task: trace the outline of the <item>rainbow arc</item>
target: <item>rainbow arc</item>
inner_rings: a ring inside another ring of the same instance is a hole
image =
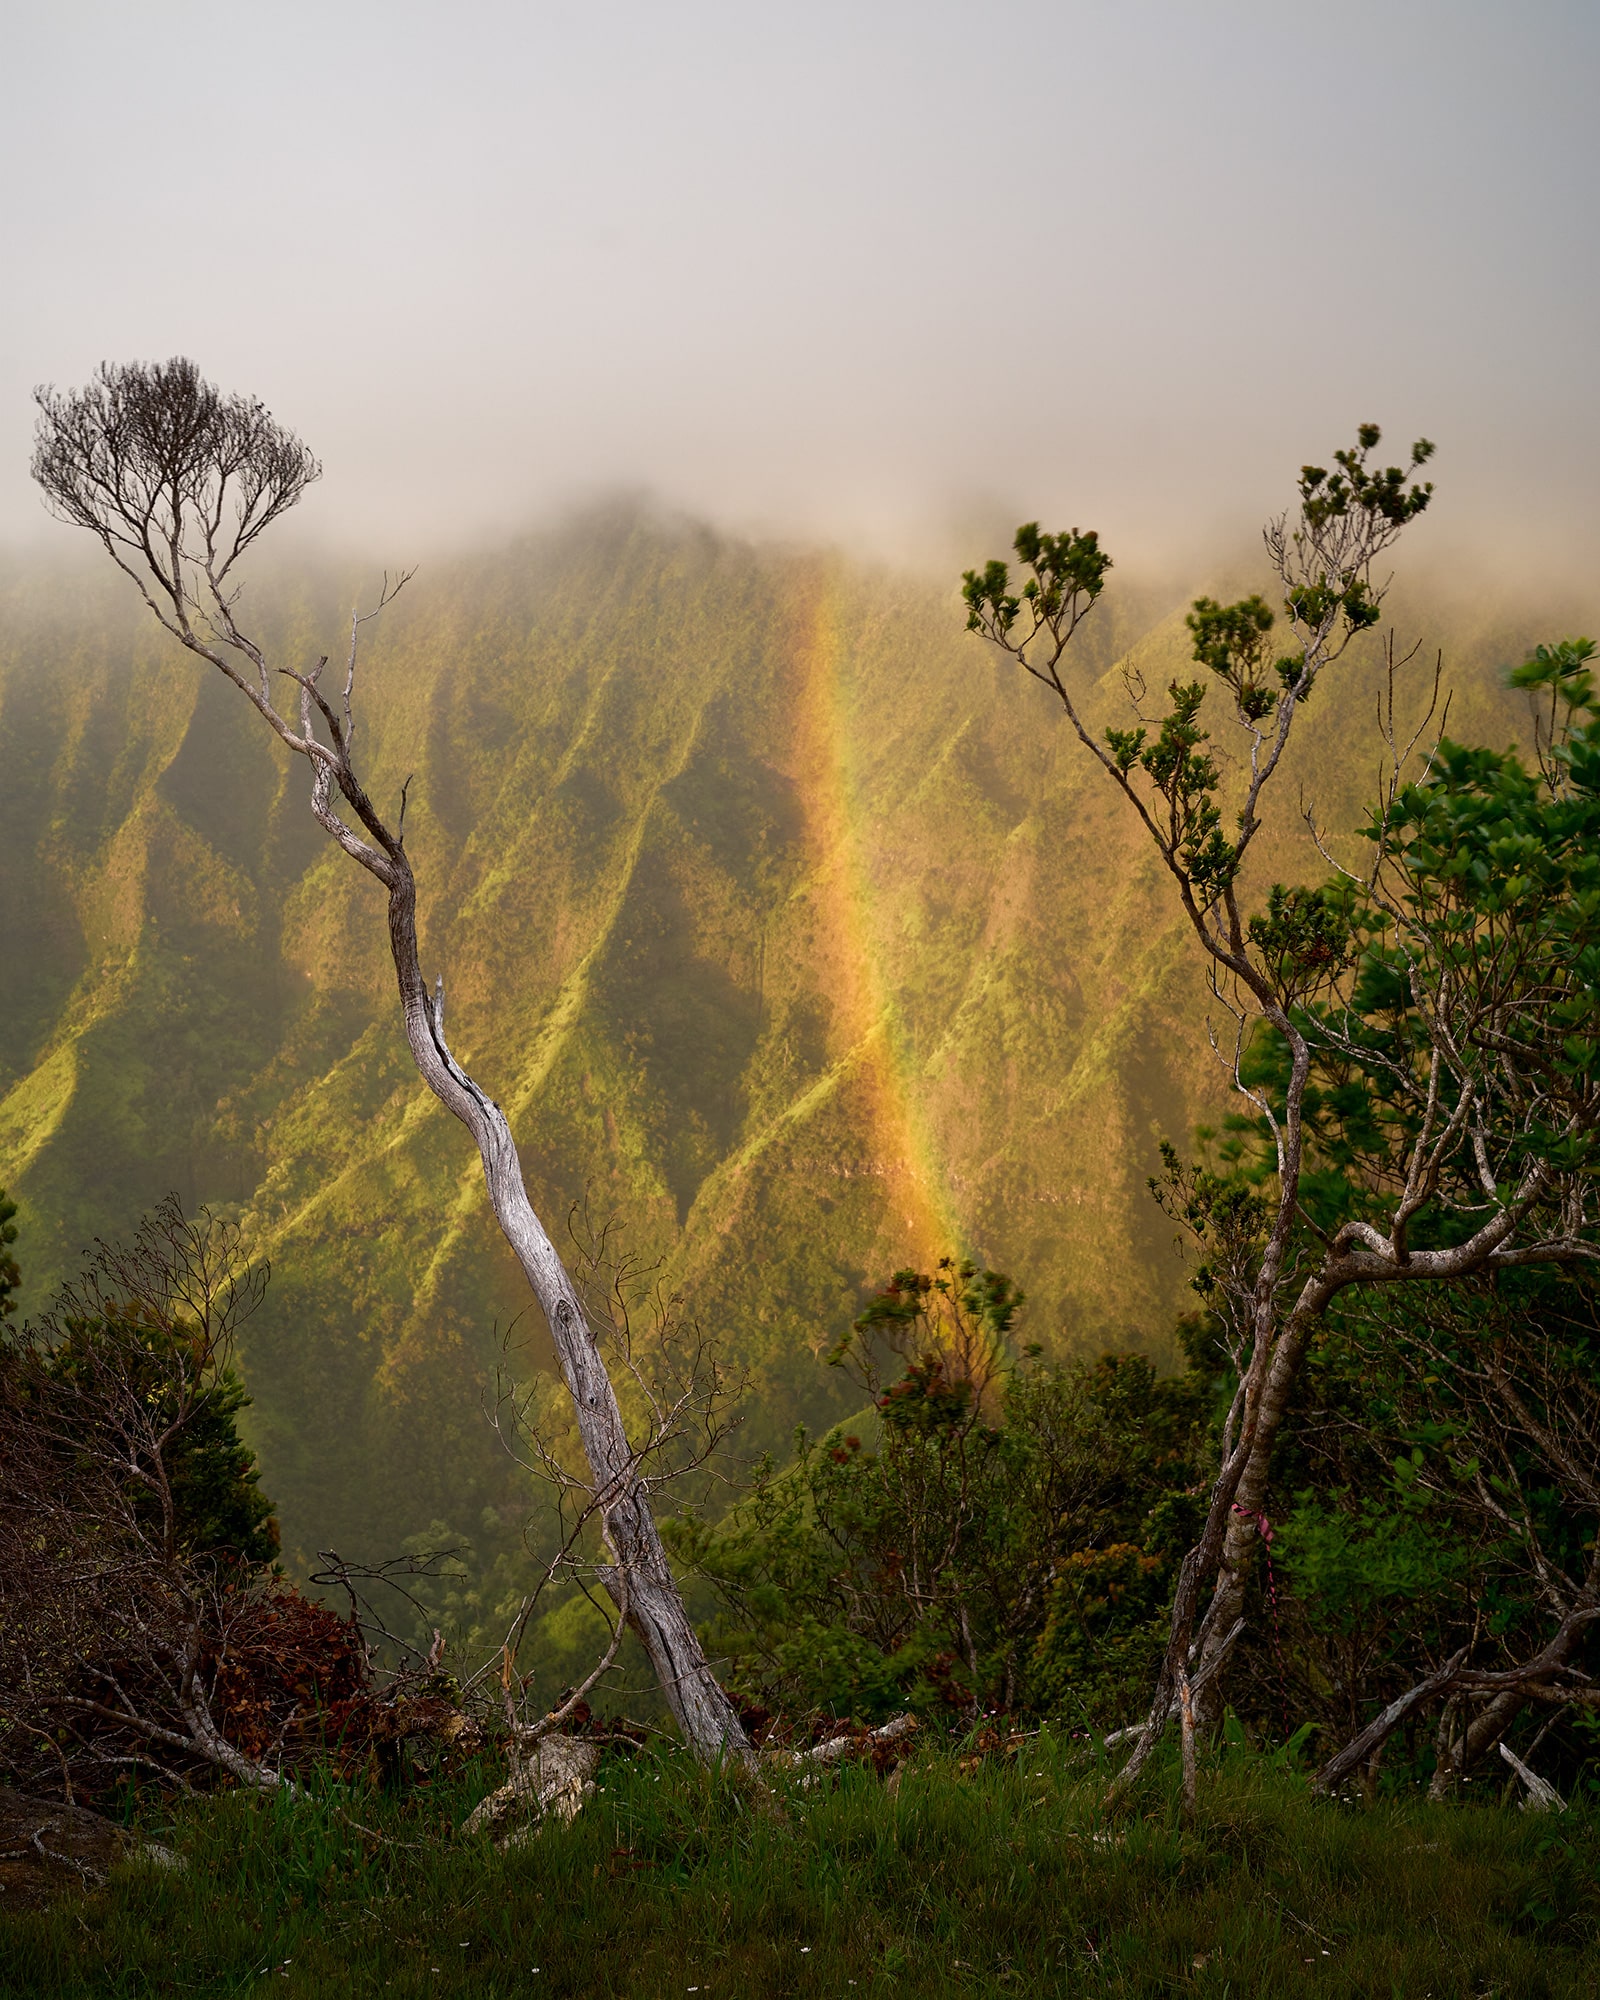
[[[855,781],[842,600],[836,566],[819,560],[802,584],[792,654],[797,681],[796,770],[813,857],[812,895],[823,934],[817,940],[829,972],[836,1048],[863,1087],[870,1109],[873,1159],[865,1170],[880,1172],[894,1193],[887,1210],[905,1227],[907,1260],[925,1268],[944,1253],[962,1248],[964,1237],[927,1114],[926,1096],[897,996],[884,976],[881,891],[873,879],[869,823]]]

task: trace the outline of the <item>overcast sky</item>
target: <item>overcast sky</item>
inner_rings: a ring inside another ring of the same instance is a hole
[[[1439,442],[1435,552],[1510,535],[1519,561],[1589,562],[1600,497],[1597,290],[1600,10],[1592,0],[1275,0],[610,0],[610,4],[324,0],[9,0],[0,51],[0,537],[40,532],[26,467],[33,384],[81,382],[100,359],[192,354],[224,386],[259,392],[326,462],[305,526],[404,558],[431,544],[498,535],[574,499],[634,486],[739,525],[927,550],[962,523],[1030,513],[1102,528],[1116,547],[1178,552],[1282,504],[1294,469],[1370,417],[1399,445],[1423,430]]]

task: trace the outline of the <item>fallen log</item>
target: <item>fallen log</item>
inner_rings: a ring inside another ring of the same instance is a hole
[[[805,1750],[793,1751],[779,1749],[769,1753],[769,1760],[801,1769],[829,1766],[856,1752],[894,1743],[911,1735],[918,1727],[916,1718],[908,1714],[902,1714],[869,1731],[842,1734]]]

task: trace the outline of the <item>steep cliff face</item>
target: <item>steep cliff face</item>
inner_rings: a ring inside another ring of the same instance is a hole
[[[392,800],[409,773],[427,969],[443,973],[457,1052],[509,1109],[536,1202],[555,1225],[575,1201],[617,1218],[752,1378],[750,1441],[778,1445],[796,1419],[826,1417],[838,1387],[815,1360],[885,1273],[950,1247],[970,1250],[1028,1287],[1031,1335],[1061,1348],[1131,1340],[1163,1353],[1184,1272],[1144,1186],[1158,1141],[1220,1112],[1226,1092],[1205,1043],[1203,974],[1129,821],[1041,693],[963,633],[954,597],[819,558],[760,550],[622,511],[416,580],[376,633],[361,695],[364,759],[375,797]],[[5,577],[0,710],[5,746],[0,1174],[21,1201],[27,1276],[37,1297],[92,1235],[120,1230],[169,1189],[237,1211],[277,1275],[245,1348],[266,1485],[282,1503],[288,1546],[392,1544],[431,1520],[486,1521],[511,1490],[481,1413],[503,1336],[525,1304],[489,1222],[471,1146],[414,1080],[397,1025],[376,889],[322,841],[304,806],[304,783],[226,686],[165,644],[115,580],[73,570]],[[1291,807],[1303,789],[1331,828],[1349,829],[1378,757],[1365,722],[1380,665],[1372,656],[1348,669],[1360,692],[1311,711],[1265,871],[1320,873]],[[1181,606],[1111,595],[1083,636],[1095,713],[1123,704],[1122,663],[1158,688],[1186,665]],[[256,586],[274,648],[297,660],[335,649],[349,579],[309,572]],[[1451,635],[1458,729],[1505,736],[1519,724],[1493,674],[1533,633],[1517,625]]]

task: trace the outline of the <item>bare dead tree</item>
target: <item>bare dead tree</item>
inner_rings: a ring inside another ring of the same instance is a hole
[[[408,1045],[421,1078],[444,1106],[466,1126],[478,1148],[493,1212],[548,1322],[596,1488],[608,1494],[607,1517],[617,1556],[605,1584],[640,1637],[669,1705],[689,1743],[704,1757],[753,1755],[735,1711],[711,1671],[667,1562],[617,1396],[581,1300],[528,1197],[513,1136],[500,1106],[461,1068],[445,1040],[443,978],[430,994],[421,969],[416,929],[417,883],[404,843],[405,792],[391,828],[369,797],[353,761],[358,654],[363,627],[404,587],[410,573],[386,580],[372,611],[352,614],[342,688],[331,698],[323,689],[326,656],[304,671],[269,663],[263,648],[238,622],[238,565],[264,531],[297,502],[321,470],[307,448],[256,400],[220,393],[188,359],[105,367],[80,391],[41,390],[33,472],[56,516],[89,532],[133,583],[164,631],[234,684],[285,748],[311,766],[311,810],[327,834],[386,890],[389,940]],[[277,688],[286,680],[296,697],[280,707]]]
[[[1168,1198],[1176,1215],[1203,1240],[1213,1301],[1227,1323],[1238,1378],[1204,1531],[1179,1572],[1166,1659],[1124,1783],[1142,1768],[1189,1682],[1217,1658],[1241,1616],[1276,1441],[1311,1337],[1330,1304],[1348,1288],[1442,1282],[1529,1262],[1578,1263],[1597,1257],[1589,1164],[1600,1104],[1592,1070],[1561,1055],[1563,1036],[1592,1035],[1589,959],[1567,937],[1585,836],[1572,836],[1534,896],[1508,895],[1499,911],[1473,902],[1476,880],[1465,864],[1432,892],[1415,862],[1417,796],[1405,787],[1406,765],[1427,731],[1397,731],[1392,698],[1385,718],[1390,768],[1374,816],[1375,866],[1353,889],[1371,925],[1354,946],[1339,910],[1315,892],[1274,890],[1266,911],[1249,912],[1242,877],[1298,717],[1359,634],[1377,623],[1386,584],[1376,567],[1433,492],[1414,477],[1434,448],[1419,440],[1407,468],[1374,465],[1379,427],[1366,424],[1333,469],[1302,468],[1298,511],[1269,523],[1264,542],[1281,587],[1290,645],[1275,658],[1272,611],[1258,595],[1227,607],[1202,597],[1189,618],[1196,660],[1230,700],[1239,749],[1226,819],[1226,778],[1200,717],[1208,683],[1171,684],[1169,712],[1095,735],[1062,665],[1073,634],[1102,592],[1110,561],[1095,535],[1020,529],[1014,546],[1027,577],[1015,594],[1004,562],[965,576],[969,625],[1014,658],[1058,700],[1077,737],[1120,792],[1155,848],[1209,967],[1211,991],[1230,1024],[1212,1043],[1268,1136],[1273,1187],[1251,1196],[1169,1158]],[[1320,1232],[1301,1195],[1307,1157],[1317,1138],[1307,1091],[1342,1061],[1383,1112],[1381,1142],[1353,1163],[1364,1211],[1331,1232]],[[1385,958],[1400,994],[1388,1048],[1352,993],[1363,959]],[[1271,1085],[1250,1074],[1264,1034],[1282,1057]],[[1453,1224],[1442,1238],[1424,1224],[1444,1212]]]
[[[620,1495],[634,1490],[651,1496],[702,1473],[712,1479],[719,1452],[736,1426],[745,1378],[726,1369],[716,1345],[678,1296],[664,1287],[658,1266],[642,1266],[625,1247],[614,1221],[596,1227],[581,1204],[569,1216],[572,1259],[586,1314],[619,1395],[627,1443],[626,1466],[604,1484],[596,1478],[576,1423],[554,1406],[539,1382],[529,1383],[508,1367],[500,1372],[492,1421],[506,1454],[549,1491],[562,1533],[559,1548],[512,1618],[492,1665],[498,1669],[507,1719],[516,1740],[530,1744],[559,1729],[616,1661],[627,1619],[625,1565],[620,1562],[614,1516]],[[610,1638],[597,1665],[549,1712],[531,1718],[523,1711],[532,1677],[520,1677],[517,1657],[544,1592],[564,1582],[595,1602],[596,1584],[612,1592],[616,1607]]]
[[[716,1479],[715,1460],[734,1425],[744,1381],[723,1369],[712,1341],[660,1281],[659,1267],[641,1267],[622,1249],[615,1225],[594,1229],[582,1208],[569,1220],[573,1269],[625,1411],[629,1444],[628,1476],[601,1487],[588,1464],[572,1421],[537,1382],[530,1383],[508,1362],[500,1374],[491,1418],[506,1453],[551,1494],[560,1540],[495,1641],[450,1680],[450,1701],[504,1746],[511,1775],[471,1816],[463,1829],[519,1839],[518,1823],[552,1810],[569,1819],[580,1807],[606,1735],[597,1734],[587,1699],[616,1667],[629,1621],[629,1573],[618,1559],[613,1514],[619,1495],[635,1486],[651,1494],[698,1474]],[[447,1641],[437,1627],[428,1653],[395,1628],[373,1597],[398,1595],[426,1628],[427,1611],[412,1587],[447,1551],[367,1566],[325,1552],[315,1582],[342,1590],[373,1654],[397,1663],[381,1672],[396,1711],[404,1716],[440,1677]],[[606,1621],[606,1635],[588,1669],[552,1702],[533,1699],[537,1672],[523,1673],[522,1654],[535,1618],[551,1590],[579,1591]],[[598,1600],[603,1589],[615,1590],[610,1618]]]

